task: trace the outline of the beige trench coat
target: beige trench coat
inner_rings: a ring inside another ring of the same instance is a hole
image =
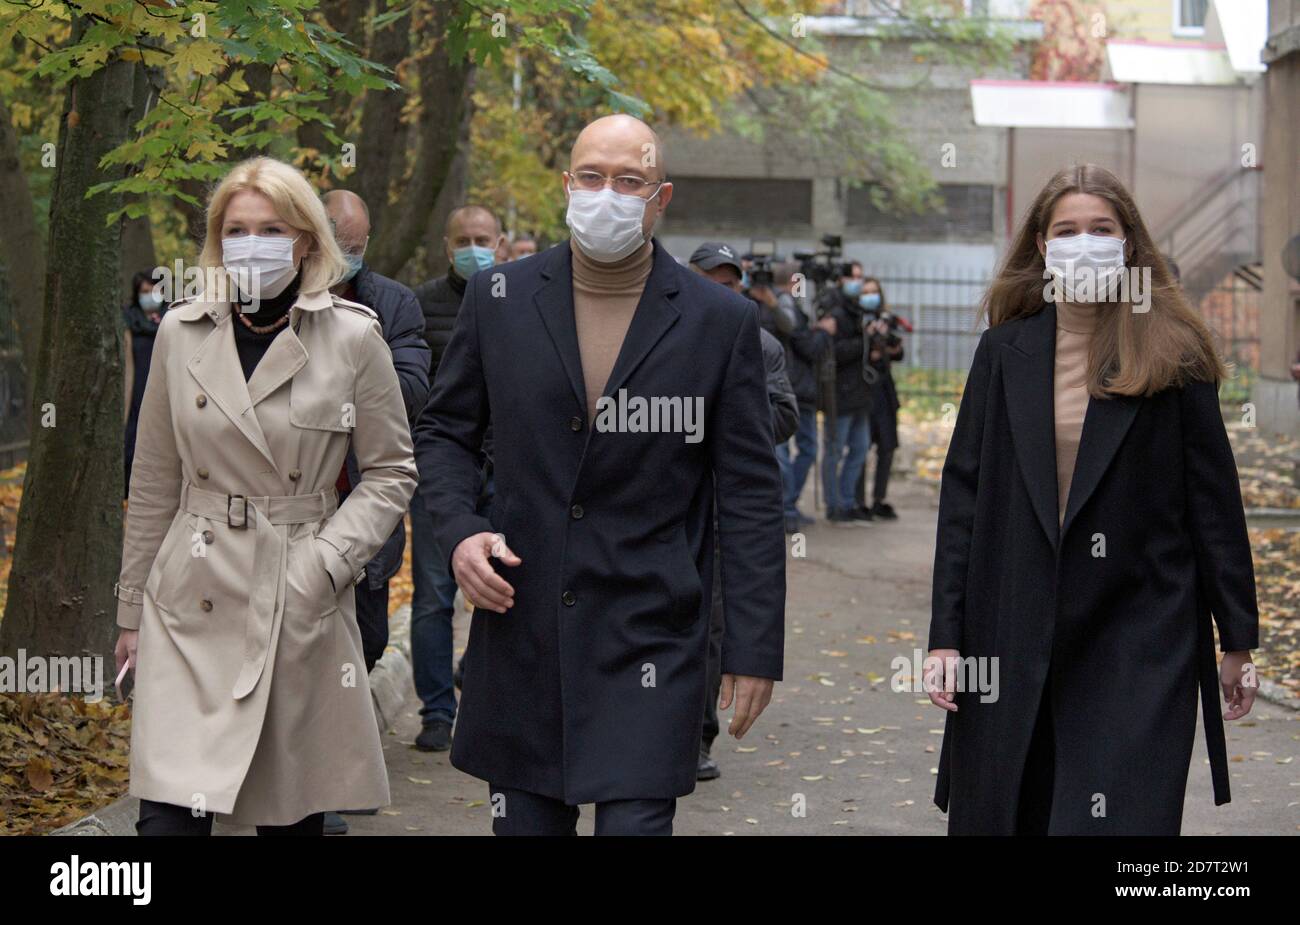
[[[390,353],[374,315],[367,309],[321,292],[299,295],[288,327],[276,337],[246,383],[238,360],[229,305],[190,300],[171,307],[159,330],[140,416],[117,598],[119,627],[139,630],[132,737],[130,794],[221,814],[243,824],[287,825],[317,811],[386,805],[390,794],[356,620],[352,585],[405,512],[418,479],[405,409]],[[339,508],[334,487],[351,440],[363,479]]]

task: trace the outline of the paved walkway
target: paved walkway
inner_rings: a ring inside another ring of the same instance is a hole
[[[806,557],[789,560],[785,678],[767,711],[744,741],[720,740],[714,748],[724,775],[678,802],[677,834],[942,834],[946,820],[931,803],[943,715],[921,694],[891,692],[892,660],[925,645],[936,506],[934,489],[917,483],[900,483],[895,500],[902,519],[865,528],[833,528],[819,522],[806,533]],[[1295,711],[1260,702],[1249,720],[1228,725],[1234,803],[1215,808],[1200,732],[1189,781],[1184,833],[1295,834],[1300,827],[1300,728]],[[349,817],[356,834],[489,834],[491,821],[486,784],[452,769],[445,754],[418,753],[411,743],[419,727],[414,695],[384,742],[394,804],[373,817]],[[465,614],[458,614],[458,647],[464,644]],[[585,811],[579,832],[591,832],[590,812]]]

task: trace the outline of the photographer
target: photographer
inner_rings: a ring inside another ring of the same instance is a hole
[[[875,447],[876,465],[873,483],[873,503],[869,509],[865,505],[866,466],[858,475],[855,497],[857,508],[869,510],[875,519],[897,520],[896,511],[885,501],[894,453],[898,446],[897,414],[900,403],[891,371],[891,363],[902,360],[904,353],[902,342],[897,332],[901,328],[910,330],[905,321],[890,313],[886,307],[881,283],[875,277],[864,277],[859,301],[866,320],[867,364],[875,376],[873,383],[874,397],[869,414],[870,440]]]
[[[800,268],[798,263],[779,263],[771,268],[772,286],[755,285],[750,294],[764,309],[762,323],[766,326],[770,316],[773,329],[779,332],[786,349],[787,371],[798,405],[798,428],[793,438],[797,455],[792,457],[789,440],[781,442],[776,448],[783,475],[785,530],[793,534],[814,521],[800,512],[797,505],[809,471],[816,461],[817,446],[816,419],[818,387],[817,370],[828,354],[836,327],[834,319],[828,315],[813,325],[795,299],[792,291],[795,277]]]
[[[854,503],[854,493],[858,475],[863,471],[871,440],[868,416],[872,402],[864,312],[859,302],[864,280],[861,263],[853,262],[842,269],[838,287],[822,290],[819,315],[833,317],[836,327],[833,343],[834,371],[833,414],[826,410],[823,441],[826,448],[822,471],[827,503],[827,521],[833,524],[847,526],[864,525],[874,518],[869,510]]]

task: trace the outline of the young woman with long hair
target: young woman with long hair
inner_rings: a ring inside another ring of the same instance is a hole
[[[1155,246],[1132,198],[1117,178],[1102,167],[1083,165],[1058,172],[1035,198],[983,303],[989,325],[976,351],[943,471],[933,589],[930,698],[948,712],[935,800],[948,813],[950,834],[1177,834],[1180,826],[1200,696],[1216,803],[1229,801],[1226,749],[1216,684],[1229,705],[1222,718],[1236,720],[1250,711],[1255,691],[1249,650],[1258,645],[1255,585],[1237,474],[1216,395],[1225,370],[1205,325],[1187,303]],[[997,684],[973,690],[974,665]],[[1216,670],[1214,623],[1224,655]],[[1121,273],[1147,285],[1119,285]]]

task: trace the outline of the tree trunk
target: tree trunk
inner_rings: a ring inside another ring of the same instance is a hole
[[[112,588],[119,566],[122,535],[123,442],[122,427],[122,370],[118,294],[121,223],[106,224],[107,215],[121,205],[122,197],[105,193],[86,200],[84,193],[91,184],[123,177],[122,167],[100,168],[100,159],[126,138],[132,106],[133,64],[116,61],[69,85],[60,131],[55,179],[51,195],[44,324],[32,396],[32,437],[4,621],[0,625],[0,655],[14,655],[20,647],[40,656],[105,655],[111,670],[116,605]],[[83,32],[87,20],[77,19],[73,33]]]
[[[5,204],[5,213],[0,225],[0,253],[5,254],[9,296],[23,354],[23,362],[30,376],[34,371],[40,343],[45,269],[44,251],[39,239],[32,198],[19,155],[18,140],[12,127],[9,110],[0,98],[0,201]]]
[[[432,41],[436,35],[436,46],[416,62],[421,106],[415,130],[415,154],[408,184],[402,171],[395,171],[391,181],[403,184],[395,208],[384,208],[378,219],[374,221],[367,261],[379,273],[391,276],[398,274],[424,241],[423,236],[459,145],[467,136],[464,116],[472,90],[473,65],[465,59],[451,61],[446,49],[451,16],[450,3],[436,3],[421,20],[412,24],[421,41]],[[361,161],[359,152],[357,179],[369,184],[369,173],[373,166]],[[373,218],[378,209],[369,199]],[[367,99],[367,112],[373,101]]]
[[[151,271],[157,266],[156,252],[152,238],[151,222],[148,214],[135,218],[125,218],[122,233],[122,253],[120,273],[119,303],[125,305],[132,297],[131,284],[134,274],[140,270]],[[150,71],[140,62],[133,81],[133,105],[128,130],[133,131],[136,124],[147,115],[156,103],[156,92],[150,81]],[[161,83],[162,77],[158,70],[154,68],[153,75],[156,83]],[[128,202],[147,201],[147,197],[130,196]]]
[[[446,274],[449,268],[443,240],[447,218],[454,209],[466,204],[469,184],[468,151],[470,144],[468,132],[468,118],[473,106],[467,105],[465,109],[465,135],[453,159],[433,209],[430,214],[424,237],[423,259],[410,261],[405,268],[405,277],[414,278],[416,284]]]

